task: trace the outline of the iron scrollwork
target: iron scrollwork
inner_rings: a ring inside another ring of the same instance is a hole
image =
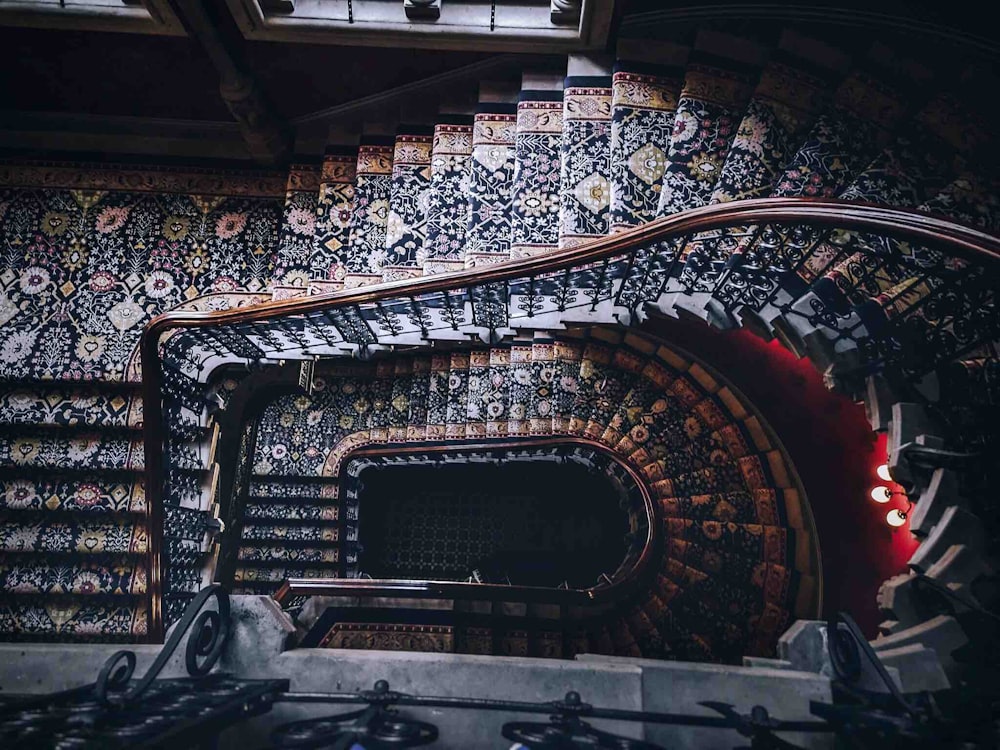
[[[153,663],[135,685],[129,685],[136,666],[136,653],[128,650],[117,650],[103,665],[95,685],[95,695],[102,705],[123,707],[133,703],[141,697],[158,677],[181,642],[186,638],[185,663],[188,674],[193,677],[202,677],[208,674],[221,656],[230,636],[230,602],[227,594],[220,584],[213,584],[200,591],[190,603]],[[214,597],[218,609],[204,609],[205,604]]]
[[[357,697],[368,704],[367,708],[331,716],[294,722],[280,726],[271,733],[271,740],[276,748],[313,748],[326,747],[332,750],[347,750],[359,744],[370,750],[386,748],[418,747],[434,742],[438,736],[437,727],[430,723],[403,716],[390,706],[400,700],[401,694],[390,690],[387,680],[378,680],[371,691],[362,691]]]
[[[796,746],[775,736],[775,732],[832,732],[827,724],[813,720],[789,721],[772,718],[763,706],[753,706],[749,714],[741,715],[729,704],[708,702],[700,704],[722,715],[680,714],[597,707],[585,702],[577,691],[569,691],[561,701],[533,702],[472,698],[411,695],[390,690],[387,682],[380,679],[372,690],[355,693],[288,693],[278,699],[283,702],[304,703],[365,704],[366,708],[348,713],[296,722],[278,727],[272,734],[271,740],[278,748],[349,748],[356,742],[367,748],[412,747],[433,742],[438,733],[434,726],[400,714],[394,707],[401,706],[504,712],[510,714],[548,715],[549,722],[512,721],[502,725],[502,736],[532,750],[572,750],[576,748],[605,748],[609,750],[663,750],[662,746],[649,741],[620,736],[593,726],[587,720],[605,720],[730,730],[751,739],[751,747],[775,750],[794,750]]]
[[[579,693],[571,691],[566,694],[565,699],[552,704],[554,712],[548,723],[532,722],[508,722],[503,725],[502,734],[505,738],[519,743],[533,750],[571,750],[575,748],[606,748],[610,750],[662,750],[661,746],[648,742],[619,736],[597,729],[579,717],[593,710],[589,704],[583,703]]]
[[[44,695],[19,697],[0,703],[0,747],[11,750],[34,750],[38,748],[99,748],[103,750],[129,750],[133,748],[205,747],[226,728],[246,718],[268,712],[277,698],[288,691],[289,679],[243,679],[212,670],[225,647],[230,627],[229,604],[225,592],[218,585],[206,588],[192,600],[173,633],[141,680],[130,681],[137,660],[133,651],[119,651],[106,661],[95,683]],[[174,651],[186,637],[187,677],[159,678]],[[217,610],[205,607],[214,598]]]

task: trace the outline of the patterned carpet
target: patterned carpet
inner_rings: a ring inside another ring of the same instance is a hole
[[[147,626],[148,541],[136,348],[144,324],[166,309],[216,309],[473,267],[551,251],[697,206],[755,197],[826,196],[908,207],[1000,232],[1000,196],[994,175],[993,114],[984,110],[980,73],[972,69],[935,79],[913,50],[859,43],[842,50],[787,29],[765,48],[754,39],[700,31],[681,56],[629,55],[593,75],[567,77],[562,91],[523,90],[518,103],[481,101],[474,116],[443,114],[426,124],[373,129],[353,145],[331,144],[324,155],[279,172],[117,165],[5,163],[0,171],[0,430],[0,581],[0,636],[124,640],[141,637]],[[249,587],[268,588],[287,575],[356,574],[357,508],[335,495],[341,464],[356,446],[569,435],[595,440],[633,460],[668,506],[670,547],[656,594],[629,615],[632,637],[598,630],[592,648],[735,661],[744,653],[768,653],[802,590],[782,509],[788,491],[735,411],[715,424],[716,392],[694,377],[693,396],[675,392],[666,401],[710,410],[706,414],[654,409],[674,375],[641,389],[628,344],[577,340],[568,331],[550,339],[507,340],[491,348],[442,348],[427,356],[396,356],[331,372],[315,406],[289,401],[264,418],[248,486],[240,576]],[[941,260],[936,251],[846,235],[826,244],[783,283],[839,312],[855,312],[872,333],[933,291],[920,270]],[[205,394],[188,394],[167,448],[177,490],[166,517],[170,564],[165,587],[179,595],[196,589],[215,565],[212,537],[219,471],[208,416],[226,402],[210,385]],[[681,283],[695,296],[725,278],[717,293],[739,299],[738,268],[775,265],[780,248],[815,245],[814,234],[775,232],[751,246],[724,234],[698,237],[682,250]],[[993,370],[990,358],[979,352],[968,355],[968,378]],[[475,300],[475,322],[486,323],[499,301]],[[864,251],[835,262],[836,244],[851,241]],[[902,253],[903,263],[872,265],[887,249]]]
[[[259,568],[276,539],[292,538],[299,562],[316,555],[318,538],[336,558],[358,548],[353,542],[364,537],[366,507],[352,490],[334,488],[353,473],[347,468],[355,451],[377,447],[388,456],[398,444],[425,446],[446,432],[452,442],[565,436],[590,440],[610,450],[639,472],[658,501],[663,517],[664,551],[649,592],[618,615],[616,627],[632,633],[625,653],[731,661],[746,653],[768,654],[801,600],[808,601],[815,571],[809,552],[809,531],[801,523],[801,498],[790,477],[788,464],[755,417],[749,416],[736,395],[694,363],[641,337],[596,328],[589,336],[563,337],[445,356],[399,356],[365,365],[323,365],[314,394],[280,396],[262,411],[253,456],[253,482],[281,498],[294,488],[326,486],[330,504],[337,496],[358,518],[347,540],[324,537],[314,521],[291,524],[284,519],[269,521],[270,532],[254,523],[255,535],[244,534],[240,556]],[[283,552],[269,563],[283,568],[289,552]]]

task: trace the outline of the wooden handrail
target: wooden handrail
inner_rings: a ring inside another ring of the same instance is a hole
[[[457,581],[387,579],[337,579],[291,578],[284,581],[273,597],[278,604],[285,605],[293,596],[393,596],[422,599],[431,598],[466,600],[521,602],[542,602],[566,605],[580,605],[598,601],[595,590],[567,589],[486,583],[471,584]]]
[[[149,639],[155,643],[163,639],[162,587],[163,501],[162,495],[164,426],[161,398],[162,372],[158,346],[162,335],[172,330],[265,321],[350,306],[528,277],[602,261],[637,248],[713,230],[762,224],[806,225],[881,235],[936,248],[973,263],[1000,268],[1000,238],[970,226],[918,211],[833,199],[799,198],[766,198],[704,206],[665,217],[631,229],[544,255],[510,261],[481,268],[414,279],[406,279],[321,295],[268,302],[233,310],[204,312],[176,311],[160,314],[145,326],[140,342],[143,388],[147,515],[149,526]]]

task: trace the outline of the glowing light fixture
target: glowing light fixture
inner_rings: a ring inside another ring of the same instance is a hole
[[[881,464],[876,470],[877,476],[881,479],[885,481],[893,481],[887,464]]]
[[[893,494],[889,488],[880,485],[873,488],[870,492],[870,496],[876,503],[887,503],[891,499]]]
[[[907,513],[899,509],[894,509],[889,511],[885,519],[889,526],[896,528],[903,526],[906,522],[907,518]]]

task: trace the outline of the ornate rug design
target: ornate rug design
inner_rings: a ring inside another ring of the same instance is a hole
[[[386,265],[383,269],[383,281],[389,281],[420,276],[425,255],[426,225],[431,184],[431,155],[433,127],[408,126],[396,136],[393,155],[389,213],[386,228],[386,249],[388,253]]]
[[[611,229],[616,230],[638,225],[655,219],[677,103],[684,70],[619,61],[616,65],[612,85],[611,166]]]
[[[391,188],[392,159],[394,139],[388,136],[364,136],[359,149],[355,185],[355,193],[350,224],[349,247],[344,261],[345,269],[345,288],[351,288],[379,282],[388,258],[386,247],[386,234]]]
[[[314,242],[314,250],[311,262],[311,279],[342,282],[346,276],[345,257],[349,248],[350,230],[358,156],[356,148],[328,148],[323,159],[320,181]]]
[[[293,164],[290,168],[284,208],[278,244],[275,272],[276,283],[284,286],[305,287],[310,279],[316,226],[321,171],[319,165],[305,164]]]
[[[473,133],[473,148],[468,170],[469,211],[466,238],[465,267],[470,268],[494,263],[510,258],[511,230],[510,218],[512,182],[514,168],[516,105],[504,103],[481,103],[475,117]]]
[[[752,93],[756,76],[732,61],[697,51],[692,54],[678,102],[657,211],[658,216],[669,215],[685,209],[705,205],[710,199],[729,148],[736,136],[740,118]]]
[[[424,275],[464,269],[464,244],[468,221],[468,182],[469,158],[472,154],[473,118],[454,115],[439,118],[448,121],[435,125],[431,159],[431,199],[428,206],[424,269]]]
[[[123,380],[144,325],[157,314],[203,294],[265,289],[275,274],[275,256],[282,205],[274,198],[241,198],[149,192],[135,193],[98,190],[6,188],[0,190],[0,231],[6,250],[0,263],[0,376],[6,379]]]
[[[559,187],[563,122],[563,96],[561,91],[522,91],[517,109],[515,161],[511,215],[512,258],[526,257],[543,253],[558,246],[560,192]]]
[[[596,77],[567,77],[565,81],[563,120],[562,155],[560,182],[559,247],[571,247],[594,236],[608,234],[609,225],[610,183],[611,97],[611,77],[600,76]]]

